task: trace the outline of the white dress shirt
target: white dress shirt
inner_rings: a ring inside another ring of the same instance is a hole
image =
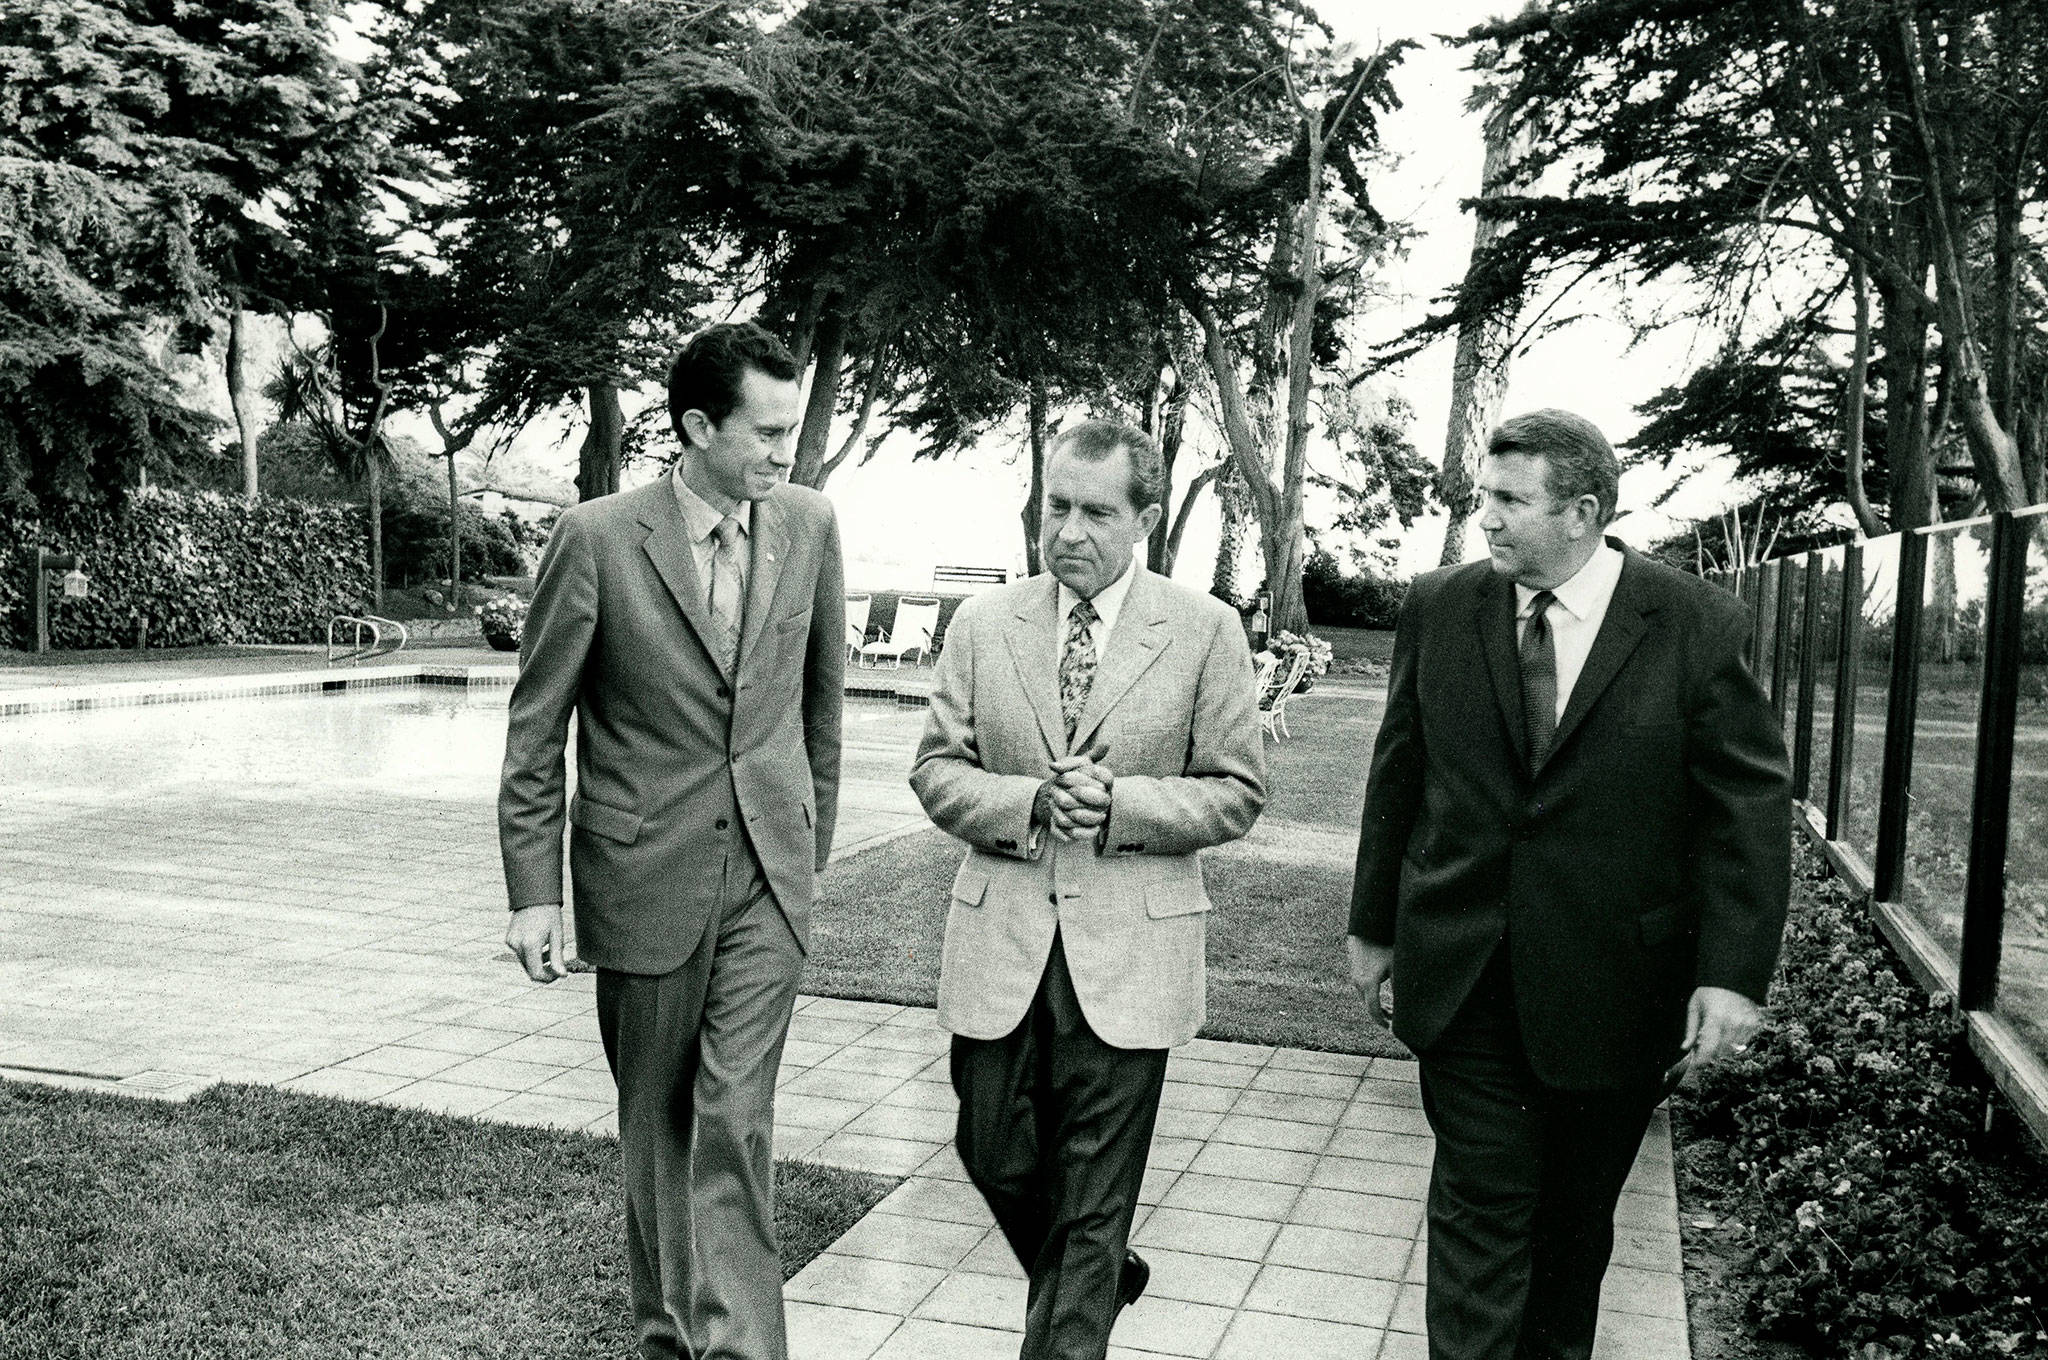
[[[1552,632],[1556,666],[1556,716],[1561,719],[1577,679],[1584,666],[1619,581],[1624,563],[1623,554],[1604,540],[1589,560],[1573,577],[1550,591],[1555,598],[1546,615]],[[1518,645],[1532,613],[1531,604],[1538,590],[1516,583]]]
[[[715,532],[717,526],[726,516],[696,493],[683,479],[678,465],[671,478],[676,497],[683,516],[699,584],[708,598],[713,560],[717,547]],[[741,600],[745,600],[750,566],[751,520],[752,502],[740,501],[731,513],[740,525],[742,536],[737,552]]]
[[[1098,669],[1106,656],[1106,645],[1114,630],[1115,623],[1139,569],[1134,562],[1118,578],[1100,591],[1091,601],[1098,617],[1090,627]],[[1056,668],[1063,657],[1071,612],[1082,597],[1062,581],[1057,587],[1059,624],[1056,629],[1054,658]]]

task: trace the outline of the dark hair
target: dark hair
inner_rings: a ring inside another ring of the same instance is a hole
[[[702,411],[714,424],[721,424],[739,404],[741,385],[748,370],[757,370],[779,380],[797,380],[799,367],[783,342],[754,322],[718,323],[699,331],[684,344],[671,363],[668,378],[668,401],[671,423],[680,442],[688,444],[681,416],[691,409]]]
[[[1146,507],[1164,502],[1166,473],[1163,456],[1157,444],[1145,433],[1129,426],[1105,420],[1090,420],[1065,429],[1055,439],[1046,461],[1063,452],[1088,461],[1103,461],[1122,450],[1128,453],[1130,469],[1128,492],[1131,509],[1141,513]]]
[[[1586,495],[1594,496],[1598,504],[1598,523],[1603,527],[1613,519],[1617,507],[1620,467],[1613,449],[1598,427],[1584,417],[1560,409],[1546,408],[1518,415],[1500,423],[1489,436],[1488,456],[1515,454],[1544,460],[1547,490],[1556,500],[1569,502]]]

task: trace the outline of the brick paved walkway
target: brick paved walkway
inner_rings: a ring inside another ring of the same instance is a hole
[[[358,694],[0,717],[0,1074],[174,1097],[221,1078],[499,1120],[608,1132],[614,1119],[585,976],[544,989],[527,984],[504,956],[491,799],[502,740],[502,702],[391,689]],[[1431,1150],[1409,1063],[1198,1041],[1175,1053],[1135,1238],[1155,1266],[1150,1294],[1120,1320],[1113,1356],[1420,1358],[1421,1195]],[[1015,1355],[1023,1282],[948,1146],[953,1110],[941,1033],[926,1010],[803,997],[781,1080],[777,1152],[904,1177],[903,1186],[788,1286],[796,1360],[956,1360]],[[1667,1130],[1659,1118],[1624,1199],[1600,1357],[1663,1360],[1688,1355]],[[851,713],[844,850],[925,825],[901,780],[919,711],[856,701]]]

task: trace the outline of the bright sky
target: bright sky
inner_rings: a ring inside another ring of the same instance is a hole
[[[1462,276],[1471,246],[1472,220],[1457,204],[1477,190],[1483,149],[1479,120],[1462,109],[1471,85],[1464,52],[1434,40],[1437,32],[1459,32],[1513,6],[1498,0],[1438,0],[1417,20],[1417,9],[1363,0],[1326,0],[1321,11],[1343,38],[1367,50],[1401,35],[1422,39],[1395,74],[1404,106],[1385,122],[1385,135],[1396,162],[1375,181],[1375,202],[1384,214],[1410,222],[1418,235],[1394,282],[1398,300],[1385,313],[1360,319],[1363,334],[1383,338],[1424,313],[1433,300]],[[1019,513],[1028,471],[1017,429],[957,458],[912,466],[910,440],[891,439],[868,466],[842,468],[828,486],[842,520],[851,586],[924,588],[935,564],[1022,566]],[[1663,335],[1632,351],[1619,297],[1587,294],[1572,309],[1594,315],[1532,345],[1512,365],[1505,411],[1560,405],[1593,418],[1618,445],[1637,429],[1636,405],[1685,374],[1697,361],[1689,335]],[[1433,462],[1441,458],[1447,415],[1451,345],[1446,339],[1391,378],[1415,409],[1412,440]],[[555,476],[572,476],[581,420],[544,422],[522,441],[522,460]],[[1669,480],[1654,472],[1634,472],[1623,479],[1621,536],[1643,543],[1668,531],[1663,515],[1635,514]],[[1177,576],[1205,585],[1213,563],[1218,525],[1212,499],[1190,525]],[[1442,521],[1432,516],[1404,536],[1398,561],[1403,575],[1434,566],[1442,545]],[[1728,495],[1725,479],[1713,472],[1695,479],[1672,507],[1684,513],[1712,513]],[[1241,589],[1253,588],[1261,572],[1249,552],[1238,574]]]

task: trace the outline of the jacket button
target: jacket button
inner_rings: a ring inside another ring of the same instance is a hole
[[[1048,903],[1057,907],[1058,901],[1058,897],[1056,892],[1048,892]]]
[[[720,685],[716,691],[717,698],[724,699],[730,697],[730,693],[726,686]]]
[[[728,829],[729,824],[728,819],[721,817],[715,821],[715,829],[722,831]]]

